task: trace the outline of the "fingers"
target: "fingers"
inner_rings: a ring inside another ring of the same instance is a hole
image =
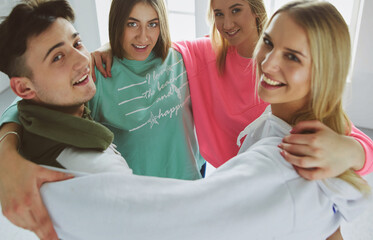
[[[46,208],[43,203],[40,193],[40,188],[43,183],[57,181],[66,180],[74,177],[73,175],[44,168],[37,165],[26,162],[28,172],[23,172],[22,177],[15,180],[19,180],[18,184],[15,184],[16,188],[12,187],[12,190],[8,189],[4,190],[1,201],[3,214],[14,224],[18,226],[34,232],[41,239],[58,239],[51,220]]]
[[[317,180],[326,178],[333,174],[328,166],[323,166],[323,162],[315,158],[304,156],[300,157],[300,156],[293,155],[284,150],[279,153],[284,157],[284,159],[287,161],[291,164],[292,164],[294,168],[300,176],[308,180]]]
[[[112,58],[113,57],[109,56],[107,57],[106,58],[106,72],[107,76],[112,77],[111,72],[112,62]]]
[[[93,81],[96,82],[96,78],[95,67],[95,61],[93,56],[91,52],[91,60],[90,62],[91,74]]]
[[[3,215],[9,219],[9,221],[18,226],[28,230],[32,231],[41,239],[58,239],[57,235],[55,231],[51,220],[46,209],[43,204],[40,196],[37,190],[35,194],[28,193],[22,198],[20,202],[12,201],[12,206],[3,206]]]
[[[35,224],[35,228],[30,230],[32,231],[41,239],[58,239],[57,233],[56,232],[53,226],[52,220],[51,220],[49,215],[41,200],[39,196],[40,201],[37,201],[35,206],[33,208],[33,212],[30,212],[30,214],[34,220]]]
[[[316,145],[318,141],[317,136],[317,134],[291,134],[284,137],[283,140],[284,143],[294,144],[311,145]]]
[[[72,174],[65,173],[63,172],[55,171],[41,167],[39,170],[39,177],[37,181],[37,185],[33,195],[34,200],[33,204],[30,208],[30,214],[34,220],[35,225],[32,231],[36,233],[39,238],[48,240],[50,239],[54,239],[58,240],[58,237],[53,225],[52,221],[47,210],[42,201],[40,194],[40,188],[42,184],[48,182],[52,182],[66,180],[70,179],[74,177]]]
[[[305,156],[307,156],[315,158],[322,156],[322,150],[306,144],[298,144],[282,142],[277,146],[280,148],[283,150],[284,150],[293,155],[300,156],[300,157]]]
[[[319,168],[321,163],[321,162],[314,158],[307,156],[300,156],[294,155],[284,150],[280,152],[280,153],[286,161],[293,165],[294,166],[296,166],[300,168]]]
[[[49,182],[53,182],[67,180],[75,177],[74,176],[74,175],[67,173],[56,171],[55,171],[41,167],[40,168],[42,168],[39,170],[40,172],[37,184],[38,188],[40,188],[43,183]]]
[[[296,166],[294,166],[294,168],[300,176],[308,180],[318,180],[323,179],[326,173],[325,173],[324,169],[317,168],[311,169],[300,168]]]
[[[92,62],[93,62],[100,73],[106,78],[107,78],[107,75],[105,70],[103,66],[103,61],[100,54],[98,53],[95,52],[91,53],[92,58]]]
[[[296,133],[315,132],[320,130],[324,128],[326,126],[319,121],[315,120],[310,120],[312,121],[303,121],[296,124],[293,128],[291,132],[292,134],[295,133]]]

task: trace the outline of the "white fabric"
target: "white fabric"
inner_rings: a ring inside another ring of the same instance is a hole
[[[132,172],[127,163],[121,155],[116,149],[116,147],[114,144],[110,144],[108,148],[104,152],[97,151],[93,151],[89,149],[81,149],[74,147],[69,147],[63,150],[60,154],[56,159],[62,166],[71,171],[78,172],[91,173],[118,172],[127,173],[131,174]]]
[[[41,189],[43,199],[50,213],[60,238],[66,240],[132,239],[136,240],[149,239],[175,240],[204,239],[224,240],[231,239],[303,239],[325,239],[337,229],[342,219],[349,220],[363,210],[366,200],[358,191],[340,179],[329,179],[325,182],[319,181],[308,181],[300,177],[281,156],[277,146],[290,127],[279,119],[267,112],[255,129],[246,129],[250,137],[265,137],[252,145],[245,142],[243,146],[246,150],[217,169],[209,178],[193,181],[156,178],[117,173],[90,174],[66,181],[46,184]]]

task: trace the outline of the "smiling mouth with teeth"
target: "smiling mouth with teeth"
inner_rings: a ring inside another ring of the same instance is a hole
[[[286,85],[282,83],[274,80],[272,80],[263,75],[262,80],[269,85],[274,86],[283,86]]]
[[[143,49],[147,47],[147,45],[133,45],[134,47],[139,49]]]
[[[77,84],[81,83],[87,79],[88,75],[89,74],[85,75],[80,79],[74,83],[73,84],[73,85],[77,85]]]
[[[228,34],[226,35],[232,36],[236,34],[239,30],[238,28],[237,30],[229,32],[225,32]]]

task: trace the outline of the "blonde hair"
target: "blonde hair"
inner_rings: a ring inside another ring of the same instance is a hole
[[[219,32],[216,27],[215,22],[215,18],[214,9],[212,8],[212,4],[213,0],[210,0],[208,9],[208,13],[207,17],[210,24],[210,35],[212,46],[216,54],[216,63],[219,73],[223,74],[224,71],[226,58],[229,47],[229,43]],[[252,13],[257,16],[256,21],[256,25],[258,33],[258,36],[260,36],[267,20],[267,15],[263,0],[245,0],[250,6]]]
[[[343,92],[349,70],[351,54],[351,48],[350,37],[348,27],[343,18],[336,8],[331,3],[315,0],[305,0],[301,1],[295,1],[285,5],[275,12],[267,24],[267,27],[278,13],[285,13],[292,18],[294,22],[304,29],[308,37],[312,59],[311,62],[311,98],[307,107],[296,113],[292,120],[291,124],[295,125],[297,123],[304,120],[318,120],[339,134],[348,135],[351,130],[350,122],[342,107],[342,100]],[[351,184],[363,193],[368,193],[370,190],[369,185],[361,177],[351,170],[347,170],[338,177]],[[253,54],[257,53],[259,44]]]
[[[122,59],[125,54],[123,47],[122,40],[123,42],[124,27],[127,21],[132,10],[137,3],[142,3],[149,4],[157,12],[159,20],[160,26],[160,35],[155,46],[153,50],[156,56],[162,58],[163,62],[166,58],[169,50],[171,46],[171,40],[168,22],[168,18],[167,11],[165,5],[164,0],[112,0],[111,7],[109,15],[109,38],[112,51],[113,55],[118,58]]]

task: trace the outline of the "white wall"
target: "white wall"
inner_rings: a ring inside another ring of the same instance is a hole
[[[98,23],[96,9],[96,4],[95,0],[69,0],[75,12],[76,18],[74,25],[77,30],[80,34],[82,38],[84,44],[88,50],[88,51],[92,51],[96,49],[101,45],[99,33],[98,28]]]
[[[357,37],[357,47],[354,66],[352,76],[351,89],[349,89],[349,94],[348,101],[346,105],[346,109],[349,116],[356,126],[373,129],[373,53],[373,49],[372,45],[373,41],[373,17],[372,13],[373,7],[373,0],[366,0],[361,3],[363,4],[361,23],[358,36]]]
[[[207,21],[207,16],[208,0],[195,0],[195,7],[196,27],[196,37],[202,37],[209,34],[209,27]]]
[[[109,0],[95,0],[96,4],[96,10],[98,21],[98,26],[100,38],[100,41],[101,45],[105,43],[109,42],[108,29],[108,21],[110,9],[111,1]]]

